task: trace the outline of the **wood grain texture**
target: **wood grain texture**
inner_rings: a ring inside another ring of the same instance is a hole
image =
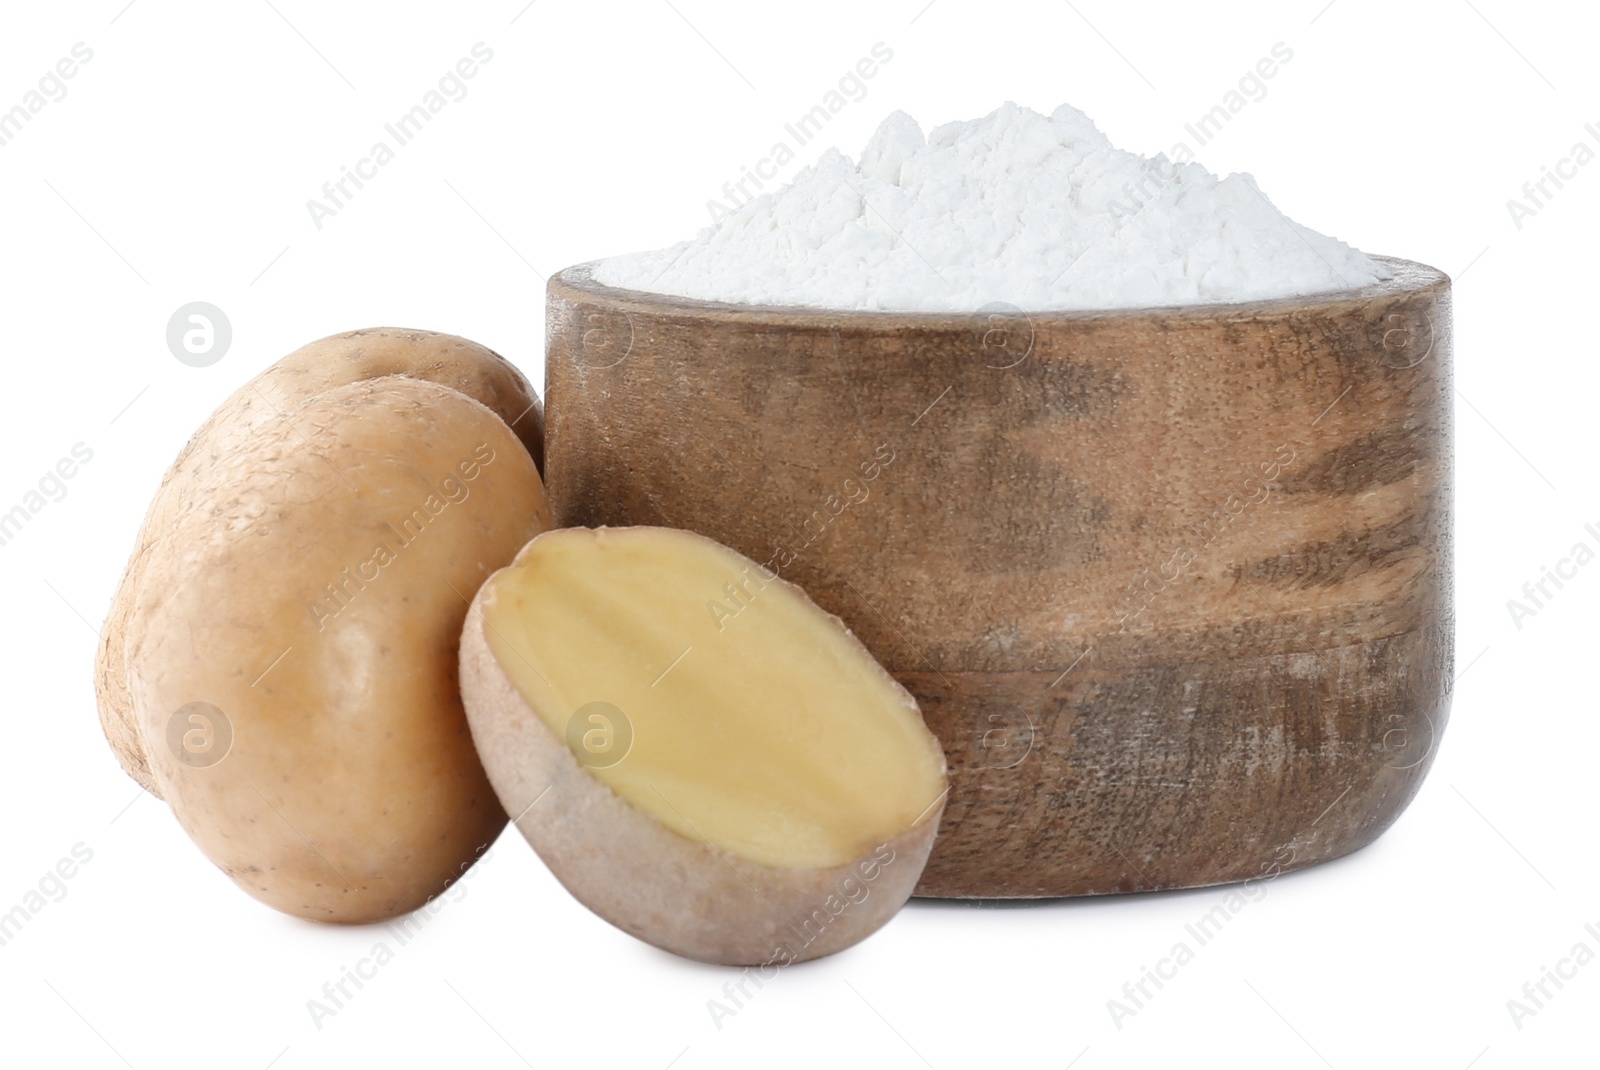
[[[557,525],[661,524],[699,531],[775,568],[848,624],[916,697],[950,760],[951,796],[918,895],[961,897],[1061,896],[1196,886],[1250,878],[1339,856],[1369,843],[1396,818],[1420,786],[1446,722],[1453,677],[1450,280],[1430,267],[1386,259],[1395,277],[1370,288],[1295,300],[1103,313],[1026,313],[998,304],[974,315],[871,313],[713,304],[599,286],[582,265],[550,279],[547,334],[547,481]]]

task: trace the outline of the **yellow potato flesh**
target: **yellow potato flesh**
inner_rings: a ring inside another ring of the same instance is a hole
[[[664,528],[574,529],[546,533],[492,580],[485,602],[486,634],[494,656],[531,708],[594,775],[632,805],[686,838],[708,842],[719,851],[774,867],[828,867],[847,863],[926,818],[944,789],[942,752],[911,701],[839,621],[744,557],[705,538]]]

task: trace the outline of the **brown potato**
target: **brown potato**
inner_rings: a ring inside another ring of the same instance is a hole
[[[462,692],[475,741],[503,805],[559,880],[595,913],[640,939],[685,956],[713,963],[777,966],[837,952],[879,929],[909,898],[933,843],[946,793],[944,754],[912,699],[836,618],[818,609],[802,591],[727,547],[691,533],[660,527],[567,528],[540,535],[478,591],[462,634]]]
[[[394,328],[373,328],[334,335],[305,346],[275,363],[229,397],[194,435],[167,472],[140,531],[124,577],[107,616],[96,665],[97,699],[103,731],[127,774],[159,797],[133,717],[123,645],[133,601],[141,584],[153,545],[213,466],[251,436],[259,426],[320,393],[352,382],[399,374],[448,386],[486,405],[512,428],[542,473],[544,422],[541,401],[521,373],[499,355],[466,339],[435,332]]]
[[[153,781],[191,837],[242,889],[279,910],[310,919],[347,922],[376,921],[417,908],[470,865],[506,823],[474,750],[458,694],[456,647],[467,605],[481,581],[550,523],[539,476],[527,451],[498,415],[454,389],[404,376],[385,376],[321,390],[288,411],[252,420],[252,430],[184,473],[185,492],[162,508],[121,628],[132,708]]]

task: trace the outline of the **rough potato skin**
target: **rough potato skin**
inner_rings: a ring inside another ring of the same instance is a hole
[[[500,800],[520,831],[561,883],[597,915],[639,939],[682,956],[713,964],[776,967],[828,955],[852,946],[882,927],[909,899],[932,848],[946,799],[942,793],[921,822],[860,860],[833,868],[777,868],[727,857],[706,842],[687,839],[630,805],[582,767],[568,747],[530,707],[500,666],[485,639],[482,604],[485,583],[468,613],[461,639],[461,690],[474,740]],[[858,867],[874,854],[890,859],[865,881]],[[867,894],[836,913],[833,908],[864,887]]]
[[[164,552],[157,546],[194,485],[213,467],[248,440],[259,426],[318,394],[351,383],[395,374],[445,385],[487,406],[510,426],[543,473],[544,410],[537,394],[518,369],[493,351],[461,337],[429,331],[398,328],[371,328],[334,335],[309,344],[279,360],[230,396],[192,437],[166,473],[135,542],[135,547],[102,629],[95,674],[98,707],[104,734],[126,772],[147,790],[159,796],[131,710],[128,669],[124,654],[130,610],[151,557]]]
[[[457,643],[471,594],[550,520],[532,460],[503,422],[480,404],[444,386],[387,376],[325,391],[258,426],[253,436],[206,468],[164,532],[131,610],[126,655],[136,671],[130,691],[154,781],[191,839],[244,890],[278,910],[309,919],[353,924],[381,920],[415,909],[462,873],[494,839],[506,821],[474,749],[458,691]],[[222,761],[196,766],[172,742],[173,715],[196,701],[212,704],[231,726],[232,744]]]

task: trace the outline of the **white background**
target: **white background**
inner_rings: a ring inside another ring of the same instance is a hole
[[[0,108],[16,103],[78,41],[94,58],[0,153],[0,306],[5,312],[0,509],[10,509],[79,441],[94,457],[0,554],[6,694],[0,911],[9,910],[80,842],[94,857],[0,954],[0,1064],[159,1067],[467,1066],[1091,1068],[1152,1065],[1479,1068],[1595,1064],[1600,962],[1587,967],[1519,1030],[1505,1004],[1581,940],[1600,953],[1600,868],[1594,852],[1598,563],[1517,628],[1505,604],[1599,524],[1594,316],[1600,164],[1587,167],[1519,230],[1505,203],[1600,124],[1599,19],[1590,5],[1437,0],[1128,5],[1102,0],[922,0],[774,5],[696,0],[315,4],[303,0],[101,0],[73,5],[7,5],[0,40]],[[1126,148],[1165,151],[1278,41],[1295,57],[1198,158],[1216,171],[1249,170],[1287,215],[1365,249],[1433,263],[1456,277],[1458,693],[1434,772],[1394,829],[1358,855],[1277,880],[1144,1009],[1115,1027],[1106,1005],[1221,898],[1221,889],[991,909],[917,901],[876,937],[833,959],[787,970],[718,1030],[706,1010],[732,972],[673,959],[610,928],[568,897],[516,835],[508,834],[448,907],[336,1016],[314,1026],[306,1004],[385,935],[379,929],[321,927],[279,915],[242,894],[192,846],[165,808],[124,778],[99,735],[90,673],[98,628],[149,498],[185,438],[232,389],[299,344],[340,330],[388,323],[457,332],[493,347],[542,383],[543,275],[568,264],[684,238],[706,223],[706,204],[881,40],[894,57],[785,175],[835,143],[854,155],[882,115],[902,107],[926,123],[979,116],[1009,98],[1042,110],[1073,102]],[[495,55],[455,102],[319,232],[304,206],[481,40]],[[234,325],[232,349],[212,368],[180,365],[164,342],[168,316],[195,299],[218,304]]]

